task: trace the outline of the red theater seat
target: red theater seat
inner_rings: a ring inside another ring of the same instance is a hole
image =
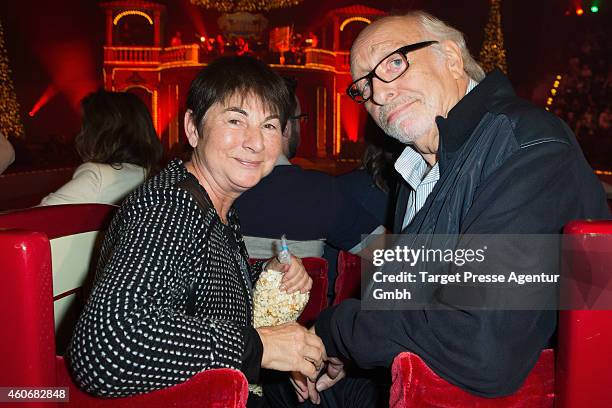
[[[231,369],[222,369],[208,370],[197,374],[185,382],[168,388],[140,395],[126,398],[106,399],[94,398],[78,389],[70,379],[64,358],[57,356],[57,369],[58,383],[69,387],[70,401],[69,406],[81,408],[102,408],[106,407],[119,408],[171,407],[192,408],[212,408],[245,407],[248,394],[248,387],[245,377],[241,372]]]
[[[568,310],[560,312],[558,335],[555,408],[587,407],[592,408],[612,407],[612,392],[610,386],[612,382],[612,311],[610,307],[612,303],[612,220],[605,221],[575,221],[568,224],[564,232],[570,237],[571,253],[568,265],[574,273],[598,285],[589,287],[589,295],[594,302],[593,310]],[[567,290],[583,293],[578,282],[576,286],[568,285]]]
[[[440,377],[430,369],[420,357],[415,354],[408,352],[401,353],[395,358],[392,369],[392,384],[390,396],[390,407],[395,408],[423,407],[468,408],[476,407],[481,408],[541,408],[553,406],[554,390],[554,353],[552,349],[543,350],[538,361],[522,386],[515,394],[507,397],[491,399],[475,396],[448,382]]]
[[[340,251],[338,256],[337,267],[337,275],[334,287],[335,294],[333,304],[336,305],[345,300],[351,298],[360,299],[361,293],[361,258],[346,251]]]
[[[313,285],[311,289],[309,301],[304,310],[298,319],[298,322],[305,326],[309,326],[313,324],[319,314],[327,305],[328,273],[328,264],[326,260],[322,258],[311,257],[307,258],[303,258],[302,261],[305,268],[313,281]]]
[[[106,228],[116,207],[103,205],[87,204],[36,208],[0,214],[0,326],[4,332],[0,339],[0,386],[40,387],[44,386],[69,387],[71,402],[60,406],[89,407],[108,407],[123,406],[132,408],[147,407],[245,407],[248,394],[247,380],[240,371],[227,369],[205,371],[183,383],[166,389],[138,396],[118,399],[103,399],[95,398],[78,390],[71,380],[63,358],[56,355],[56,337],[72,330],[71,310],[80,307],[79,291],[95,259],[95,245],[99,238],[98,233]],[[53,403],[42,403],[40,407],[52,407]]]

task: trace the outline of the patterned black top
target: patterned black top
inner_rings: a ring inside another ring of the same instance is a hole
[[[222,223],[213,206],[200,206],[196,198],[180,186],[193,177],[179,160],[174,160],[159,174],[138,188],[125,200],[111,224],[102,249],[94,288],[77,324],[68,352],[74,379],[82,389],[95,395],[107,397],[127,396],[167,387],[184,381],[202,370],[224,367],[242,369],[251,381],[258,375],[262,352],[259,338],[252,326],[252,286],[261,270],[261,262],[250,268],[238,221],[234,208],[228,212],[228,227]],[[209,200],[204,189],[197,184],[201,198]]]

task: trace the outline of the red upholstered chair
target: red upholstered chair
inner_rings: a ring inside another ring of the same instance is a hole
[[[599,282],[601,291],[592,310],[569,310],[560,312],[558,335],[555,408],[585,407],[594,408],[612,407],[612,394],[610,385],[612,384],[612,312],[610,308],[612,296],[612,220],[606,221],[575,221],[567,224],[564,233],[571,235],[571,258],[568,264],[574,274],[588,275],[590,282]],[[581,289],[579,284],[568,289],[572,291]],[[591,288],[588,293],[595,295],[595,288]]]
[[[326,259],[314,257],[302,258],[303,264],[313,281],[313,285],[311,289],[309,301],[304,310],[298,319],[298,322],[303,325],[308,326],[312,325],[321,311],[327,306],[328,272],[328,264]]]
[[[482,408],[536,408],[553,407],[554,391],[554,353],[552,349],[543,350],[539,359],[524,383],[516,393],[507,397],[491,399],[475,396],[448,382],[440,377],[430,369],[420,357],[415,354],[408,352],[401,353],[395,358],[392,368],[392,384],[390,396],[390,407],[395,408],[422,407],[471,408],[475,407]]]
[[[361,258],[346,251],[340,251],[338,256],[337,267],[337,275],[334,287],[335,294],[334,298],[333,305],[337,305],[344,300],[351,298],[360,299],[361,295]]]
[[[162,390],[134,397],[115,399],[98,399],[80,391],[71,381],[64,359],[56,354],[56,337],[71,333],[74,315],[73,311],[81,306],[80,289],[95,261],[95,245],[99,240],[99,232],[106,228],[115,210],[112,206],[89,204],[36,208],[0,214],[0,326],[4,332],[0,339],[0,386],[54,386],[69,387],[71,403],[60,406],[89,407],[213,407],[245,407],[248,394],[248,386],[245,376],[237,370],[226,369],[203,371],[184,383]],[[43,403],[41,407],[52,407],[53,403]]]
[[[320,312],[327,306],[328,273],[328,263],[324,258],[312,257],[302,258],[302,262],[306,270],[313,281],[313,285],[311,289],[309,301],[304,310],[298,319],[299,323],[307,327],[313,324]],[[258,259],[250,259],[251,263],[256,262]]]

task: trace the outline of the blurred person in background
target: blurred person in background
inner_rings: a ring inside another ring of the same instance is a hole
[[[128,93],[109,92],[101,90],[85,96],[81,104],[83,115],[81,130],[75,140],[76,149],[84,163],[75,170],[72,180],[56,191],[43,198],[40,205],[50,205],[88,203],[119,204],[127,194],[143,182],[151,171],[155,169],[162,157],[163,149],[157,137],[149,111],[142,101],[135,95]]]

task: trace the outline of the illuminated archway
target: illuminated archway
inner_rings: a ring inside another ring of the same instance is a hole
[[[151,25],[153,25],[153,21],[151,17],[146,13],[138,10],[126,10],[116,15],[114,19],[113,20],[113,25],[117,26],[119,22],[123,17],[132,15],[136,15],[144,17],[148,22]]]
[[[352,22],[358,21],[359,22],[363,22],[367,24],[371,24],[371,20],[367,18],[363,17],[355,16],[356,17],[351,17],[346,19],[341,23],[340,27],[340,31],[343,31],[346,26]]]
[[[356,16],[345,19],[340,26],[339,41],[339,50],[349,50],[354,41],[361,30],[371,23],[370,19],[363,17]]]

